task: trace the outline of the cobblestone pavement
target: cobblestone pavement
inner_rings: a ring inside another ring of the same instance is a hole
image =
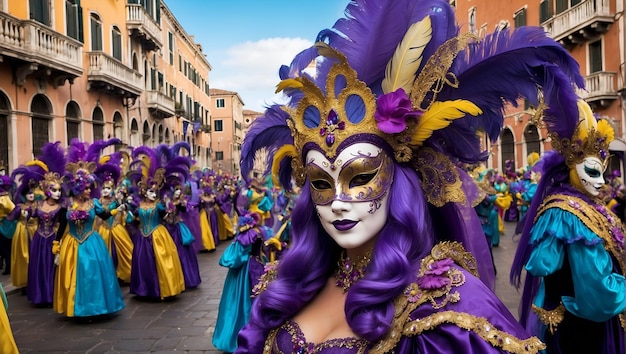
[[[58,314],[50,308],[36,308],[31,305],[18,289],[12,287],[8,276],[0,275],[0,281],[9,295],[9,317],[16,341],[21,353],[199,353],[221,353],[212,346],[211,342],[224,280],[227,270],[218,265],[218,260],[228,243],[221,243],[214,253],[200,253],[198,257],[202,278],[202,282],[198,288],[186,291],[171,302],[147,302],[138,300],[128,293],[128,287],[123,285],[122,289],[127,307],[113,316],[96,320],[72,319]],[[496,287],[496,293],[516,317],[520,294],[508,283],[508,274],[517,244],[511,239],[515,223],[506,223],[499,247],[494,248],[494,259],[498,272]]]

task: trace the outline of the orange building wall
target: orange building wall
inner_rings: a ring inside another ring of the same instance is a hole
[[[530,26],[539,26],[539,7],[540,1],[512,0],[503,1],[483,0],[455,0],[457,20],[461,28],[461,34],[469,31],[469,10],[476,7],[476,31],[482,36],[481,28],[486,28],[486,33],[492,33],[501,21],[508,21],[511,28],[515,28],[514,14],[522,8],[526,8],[526,24]],[[619,54],[619,48],[623,48],[623,35],[620,31],[621,25],[617,19],[606,33],[590,39],[569,49],[572,55],[580,65],[582,76],[589,75],[588,58],[588,46],[591,41],[602,38],[604,50],[604,71],[620,73],[620,61],[624,60],[623,54]],[[516,169],[527,165],[526,158],[528,154],[524,138],[524,129],[529,125],[529,114],[519,114],[519,109],[511,108],[506,111],[504,127],[511,129],[514,136]],[[616,137],[624,137],[623,123],[624,119],[623,99],[616,99],[606,108],[599,107],[594,110],[596,114],[607,117],[614,122]],[[490,147],[491,157],[488,162],[488,166],[496,169],[501,170],[501,150],[500,141],[495,141]],[[547,138],[546,129],[539,129],[539,137],[543,140],[541,153],[549,150],[553,147]],[[616,75],[615,88],[620,89],[619,75]],[[614,14],[616,10],[616,1],[611,1],[611,9]]]

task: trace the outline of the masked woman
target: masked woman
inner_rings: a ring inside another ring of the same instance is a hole
[[[20,166],[13,171],[11,178],[14,182],[16,186],[14,198],[18,203],[15,208],[7,218],[13,220],[17,220],[16,228],[12,239],[11,262],[11,282],[14,287],[21,289],[25,292],[27,283],[29,252],[30,243],[37,228],[37,219],[33,217],[37,205],[36,194],[36,190],[41,176],[26,166]]]
[[[254,299],[249,323],[239,332],[237,353],[325,352],[330,353],[492,353],[496,352],[535,353],[544,348],[541,342],[527,333],[492,292],[493,272],[489,250],[474,210],[478,189],[459,163],[477,163],[487,158],[480,148],[479,129],[496,140],[502,127],[504,104],[524,97],[539,108],[538,87],[546,97],[560,90],[575,91],[571,85],[554,90],[550,85],[556,77],[583,85],[577,63],[560,44],[547,37],[542,28],[524,27],[492,33],[477,43],[472,34],[459,35],[449,1],[354,1],[349,2],[345,17],[318,35],[318,43],[298,54],[289,67],[281,67],[279,89],[288,96],[285,106],[273,106],[253,122],[242,146],[242,176],[248,176],[257,150],[264,148],[274,152],[271,166],[282,187],[289,189],[292,178],[303,188],[292,213],[291,246],[264,276],[266,288]],[[316,62],[314,75],[309,75],[312,59]],[[491,86],[494,76],[503,82]]]
[[[109,251],[97,228],[96,218],[106,220],[111,217],[111,211],[107,211],[95,199],[96,180],[94,174],[99,153],[102,147],[97,144],[90,145],[73,139],[68,147],[65,180],[71,192],[71,198],[66,212],[60,218],[60,225],[53,248],[53,253],[58,254],[58,264],[54,292],[54,309],[60,314],[70,317],[89,317],[110,314],[122,310],[125,305],[117,279],[116,271]],[[121,205],[115,211],[123,211],[125,206]],[[63,231],[67,225],[67,232]]]
[[[130,287],[130,293],[141,297],[163,299],[170,298],[179,294],[185,290],[184,277],[176,246],[171,235],[163,224],[163,218],[166,214],[166,207],[161,198],[162,189],[166,180],[165,168],[158,161],[154,150],[145,146],[134,149],[128,177],[139,194],[133,197],[139,202],[133,205],[136,227],[131,235],[134,245],[132,260],[132,269]]]
[[[126,203],[126,196],[120,195],[116,192],[121,173],[120,162],[120,155],[117,153],[103,157],[99,163],[94,173],[100,187],[99,197],[93,201],[99,207],[110,213],[112,217],[106,220],[98,218],[96,227],[103,238],[112,257],[115,267],[118,279],[125,283],[130,283],[132,253],[133,249],[133,245],[129,233],[126,228],[126,224],[132,220],[132,214],[125,208],[118,208]]]
[[[58,230],[65,231],[65,227],[60,227],[60,220],[66,211],[64,204],[62,181],[66,162],[65,153],[59,142],[45,144],[42,148],[42,153],[28,168],[41,177],[39,186],[44,195],[43,200],[37,202],[31,216],[37,220],[37,228],[32,237],[29,249],[29,258],[27,280],[27,297],[29,301],[38,306],[52,306],[54,294],[55,264],[55,257],[52,251]]]
[[[624,353],[624,321],[623,314],[626,298],[626,288],[624,262],[624,227],[618,216],[612,213],[600,198],[600,190],[605,184],[603,175],[608,163],[609,145],[614,138],[613,127],[605,120],[597,121],[587,103],[579,99],[578,104],[568,105],[547,102],[548,106],[544,119],[555,151],[545,154],[541,162],[541,178],[534,198],[526,215],[526,220],[511,272],[511,280],[515,286],[520,287],[522,270],[527,270],[520,308],[520,322],[543,339],[547,346],[546,353]]]
[[[186,197],[183,193],[183,187],[188,179],[190,174],[191,160],[185,156],[180,156],[178,151],[182,145],[189,151],[189,145],[185,142],[175,144],[172,148],[164,144],[160,145],[156,148],[157,158],[165,163],[165,172],[167,182],[164,188],[169,191],[164,194],[166,213],[163,218],[164,224],[173,239],[177,249],[182,269],[185,282],[185,289],[189,289],[196,288],[201,282],[201,280],[197,258],[197,254],[193,245],[195,239],[190,229],[182,220],[182,214],[187,211],[187,201]]]

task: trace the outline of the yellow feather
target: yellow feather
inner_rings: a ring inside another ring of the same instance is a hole
[[[410,143],[411,145],[420,146],[432,135],[434,131],[447,127],[453,120],[464,117],[468,114],[475,116],[482,113],[480,108],[470,101],[464,100],[453,100],[455,101],[434,102],[429,109],[420,117]]]
[[[597,126],[596,128],[599,133],[607,137],[607,142],[609,143],[613,141],[615,137],[614,134],[614,129],[606,119],[602,119],[597,122]]]
[[[587,102],[580,98],[577,102],[579,113],[579,126],[577,130],[577,138],[583,140],[587,140],[589,130],[593,127],[596,128],[596,121],[591,108]]]
[[[386,67],[385,77],[382,83],[382,88],[384,93],[390,93],[402,87],[406,93],[409,94],[417,73],[417,70],[422,61],[423,50],[432,38],[432,30],[430,17],[426,16],[423,20],[415,23],[410,27],[397,47],[393,56],[388,63]]]
[[[279,184],[277,180],[278,174],[279,176],[280,163],[285,157],[297,158],[297,153],[296,149],[294,145],[284,145],[274,154],[272,164],[272,179],[274,186]]]
[[[286,79],[281,81],[277,86],[275,93],[281,92],[282,91],[287,88],[302,88],[303,86],[302,82],[301,81],[296,79],[290,78],[291,79]]]
[[[105,155],[101,157],[100,156],[99,163],[101,165],[102,165],[108,162],[109,160],[110,162],[111,156],[109,155]]]
[[[46,173],[49,172],[49,169],[47,165],[43,162],[39,160],[34,160],[25,163],[25,166],[29,166],[36,165],[41,167]]]

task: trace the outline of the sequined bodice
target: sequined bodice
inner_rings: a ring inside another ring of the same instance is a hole
[[[159,203],[156,207],[140,207],[138,210],[138,217],[140,221],[140,229],[144,237],[151,235],[155,228],[160,225],[159,209],[164,207]]]
[[[342,354],[367,353],[369,343],[365,339],[349,338],[340,338],[328,340],[317,344],[311,343],[307,341],[296,321],[288,320],[281,326],[271,332],[266,342],[266,353],[287,353],[310,354],[314,353],[319,354]]]
[[[68,210],[67,213],[69,229],[69,235],[81,242],[85,241],[94,231],[94,222],[96,218],[96,209],[93,205],[87,210],[87,216],[84,220],[74,221],[70,219],[71,210]]]
[[[41,236],[45,238],[52,236],[56,233],[56,229],[60,208],[52,210],[48,211],[44,211],[40,208],[36,209],[35,213],[39,221],[38,224],[37,233]]]

